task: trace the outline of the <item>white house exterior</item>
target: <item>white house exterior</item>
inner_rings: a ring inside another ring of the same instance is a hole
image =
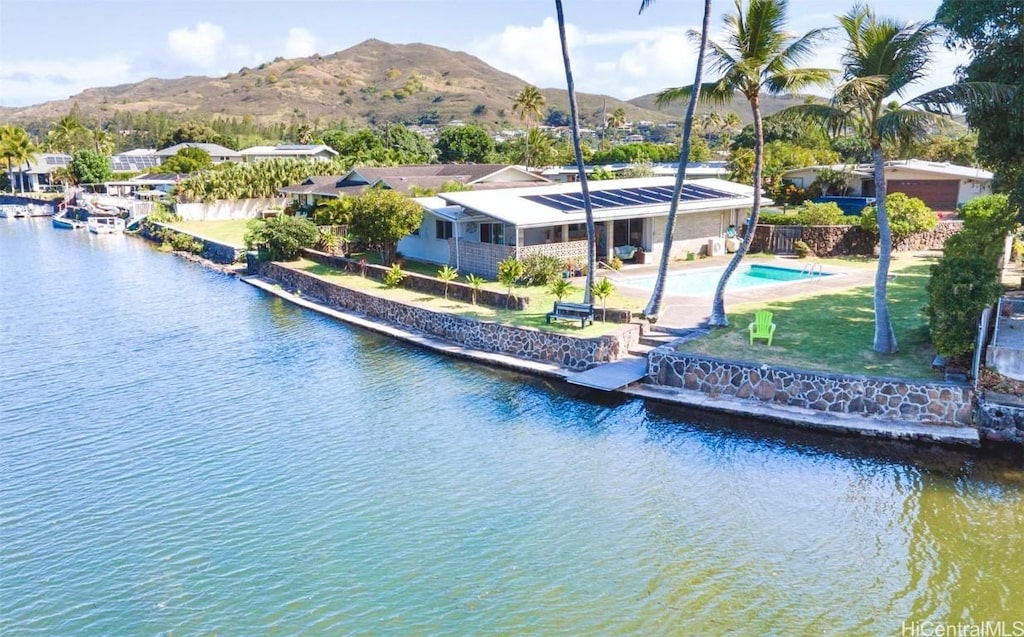
[[[434,197],[414,199],[426,210],[419,231],[399,242],[398,249],[408,257],[455,267],[462,272],[495,277],[498,262],[511,255],[521,259],[534,254],[546,254],[565,260],[585,261],[587,245],[585,216],[578,182],[509,189],[442,193]],[[674,177],[654,177],[591,182],[590,189],[596,230],[598,261],[610,262],[614,254],[630,253],[626,247],[639,249],[649,262],[660,258]],[[730,226],[741,226],[753,202],[753,188],[719,179],[687,180],[678,208],[672,251],[676,255],[709,250],[709,240],[720,241]]]
[[[884,171],[888,193],[901,192],[921,199],[935,211],[954,211],[959,206],[978,196],[990,194],[993,176],[991,172],[978,168],[918,160],[886,161]],[[814,166],[788,170],[782,174],[782,178],[801,188],[808,188],[824,168],[847,173],[848,195],[871,197],[875,195],[873,169],[871,164],[850,165],[838,164],[830,166]]]
[[[267,159],[278,158],[285,158],[304,159],[314,161],[330,161],[339,154],[336,150],[324,145],[291,144],[293,145],[258,146],[242,149],[239,153],[244,163],[250,163]]]
[[[190,147],[202,149],[209,154],[213,163],[216,164],[227,162],[242,162],[242,155],[237,151],[225,147],[218,144],[208,143],[190,143],[182,143],[157,151],[156,156],[160,158],[161,162],[177,154],[179,150]]]

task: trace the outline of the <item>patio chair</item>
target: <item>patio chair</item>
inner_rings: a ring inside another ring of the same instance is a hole
[[[771,346],[774,333],[777,325],[772,321],[773,316],[771,312],[764,310],[756,312],[754,321],[749,324],[748,328],[750,340],[750,344],[753,345],[755,339],[767,339],[767,346]]]
[[[624,261],[633,259],[638,249],[637,247],[631,245],[615,246],[614,249],[614,254],[622,260]]]

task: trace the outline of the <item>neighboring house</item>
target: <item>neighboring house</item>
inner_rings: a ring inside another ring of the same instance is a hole
[[[585,262],[587,245],[584,207],[579,183],[570,183],[511,189],[440,193],[436,196],[414,199],[426,210],[420,230],[399,242],[398,249],[407,257],[455,267],[461,272],[495,277],[498,262],[510,255],[521,259],[536,253]],[[589,182],[595,224],[598,260],[607,262],[626,245],[642,250],[649,264],[660,258],[666,221],[674,183],[674,177],[641,178]],[[687,180],[680,203],[673,245],[673,256],[708,249],[710,240],[719,241],[730,226],[741,226],[753,202],[753,188],[719,179]]]
[[[51,173],[58,168],[66,168],[71,160],[71,155],[59,153],[38,153],[29,161],[14,168],[13,177],[15,188],[20,191],[30,192],[49,191],[58,191],[62,190],[62,185],[51,178]],[[6,173],[6,164],[2,168]]]
[[[279,193],[289,196],[302,207],[310,207],[324,199],[331,199],[343,196],[357,196],[370,187],[382,187],[398,191],[404,194],[413,194],[413,187],[423,190],[439,190],[448,182],[455,182],[478,189],[551,183],[546,179],[516,166],[481,164],[430,164],[389,167],[354,168],[344,175],[337,176],[311,177],[299,184],[280,188]]]
[[[239,152],[244,162],[248,163],[275,158],[287,158],[306,159],[316,161],[330,161],[338,155],[337,151],[325,145],[315,145],[293,144],[294,145],[259,146],[243,149]]]
[[[209,154],[213,163],[216,164],[227,162],[242,162],[242,156],[239,152],[222,146],[218,144],[208,143],[182,143],[160,150],[155,153],[161,162],[177,154],[179,150],[190,147],[202,149]]]
[[[921,199],[933,210],[941,212],[955,211],[957,207],[981,195],[991,194],[992,173],[983,169],[921,160],[886,161],[884,171],[888,193],[901,192]],[[802,188],[807,188],[813,184],[821,170],[828,169],[847,173],[848,195],[871,197],[875,195],[873,168],[872,164],[850,165],[838,164],[830,166],[814,166],[788,170],[782,174],[782,179]]]
[[[705,163],[688,163],[686,176],[687,180],[694,179],[717,178],[724,179],[728,177],[729,171],[726,166],[727,161],[714,161]],[[544,169],[541,174],[556,183],[568,183],[578,181],[578,170],[576,166],[561,166]],[[626,163],[616,163],[601,166],[589,165],[584,167],[589,176],[597,168],[602,168],[616,175],[632,166]],[[659,163],[651,166],[654,176],[675,176],[677,163]]]
[[[180,175],[172,173],[155,173],[139,175],[126,180],[105,182],[107,195],[123,197],[134,197],[157,198],[170,192],[176,184],[188,175]]]
[[[135,149],[111,156],[111,161],[113,172],[118,173],[126,173],[130,172],[135,173],[147,171],[157,167],[162,163],[164,158],[158,156],[154,149]]]

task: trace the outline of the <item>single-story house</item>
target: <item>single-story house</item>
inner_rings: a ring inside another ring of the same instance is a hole
[[[338,152],[326,145],[289,144],[290,145],[264,146],[256,146],[244,149],[239,152],[244,162],[248,163],[275,158],[289,158],[306,159],[316,161],[330,161],[337,156]]]
[[[726,166],[727,162],[723,161],[713,161],[705,163],[691,163],[687,165],[686,179],[720,178],[724,179],[728,177],[729,171]],[[558,184],[578,181],[578,170],[575,165],[551,167],[543,170],[540,174]],[[659,163],[651,165],[653,176],[674,176],[678,163]],[[626,163],[615,163],[600,166],[592,165],[584,166],[588,176],[597,168],[602,168],[614,174],[620,173],[632,166]]]
[[[171,191],[177,183],[187,176],[170,173],[152,173],[135,176],[127,180],[105,182],[106,193],[113,196],[126,197],[146,198],[150,199],[162,197]]]
[[[579,182],[510,189],[440,193],[436,196],[413,199],[426,210],[420,229],[399,242],[398,249],[408,257],[454,267],[462,272],[496,277],[497,263],[511,255],[521,259],[534,254],[547,254],[563,260],[586,261],[587,243],[584,207]],[[654,262],[660,258],[674,181],[671,176],[589,182],[599,261],[610,262],[614,256]],[[712,178],[686,181],[680,200],[672,248],[673,256],[699,251],[719,253],[728,227],[742,225],[753,202],[753,187]]]
[[[303,207],[311,207],[323,199],[331,199],[343,196],[357,196],[370,187],[383,187],[407,194],[413,194],[415,188],[423,190],[439,190],[448,182],[457,182],[477,189],[542,184],[550,183],[547,179],[516,166],[481,164],[430,164],[388,167],[373,167],[355,168],[344,175],[310,177],[300,184],[283,187],[278,192],[289,197]]]
[[[225,162],[242,162],[242,156],[239,152],[214,143],[194,143],[189,142],[182,143],[157,151],[156,156],[160,158],[161,163],[165,160],[177,154],[179,150],[189,147],[202,149],[209,154],[213,163],[217,164]]]
[[[885,162],[884,174],[888,193],[901,192],[921,199],[935,211],[950,212],[973,198],[991,193],[993,173],[979,168],[911,159]],[[799,187],[806,188],[812,185],[821,171],[827,169],[847,173],[848,196],[875,197],[873,165],[869,164],[852,165],[837,164],[829,166],[815,166],[791,169],[782,173],[782,179]]]
[[[72,159],[72,155],[59,153],[38,153],[30,161],[15,168],[13,172],[15,184],[19,189],[23,186],[26,192],[49,191],[61,191],[62,185],[50,177],[55,169],[68,167]],[[110,156],[111,168],[114,173],[130,173],[141,172],[159,166],[162,161],[152,149],[137,149]]]

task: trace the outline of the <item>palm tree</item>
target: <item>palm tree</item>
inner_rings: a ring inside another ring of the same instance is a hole
[[[614,131],[626,124],[626,114],[623,108],[620,107],[615,109],[608,117],[605,126],[605,134],[609,129]]]
[[[800,116],[809,116],[825,123],[834,132],[854,132],[869,140],[873,162],[879,241],[879,259],[875,278],[874,297],[875,326],[872,348],[878,353],[897,353],[898,345],[892,326],[887,299],[887,285],[892,247],[892,235],[886,212],[883,144],[899,144],[928,136],[933,127],[944,128],[952,125],[947,116],[954,107],[1005,98],[1011,91],[1010,87],[986,83],[963,83],[932,90],[901,104],[892,100],[905,92],[910,85],[926,77],[931,56],[931,46],[941,30],[932,23],[910,23],[876,16],[870,8],[857,6],[838,19],[847,41],[843,57],[843,78],[829,104],[796,106],[785,111]]]
[[[711,0],[705,0],[700,42],[693,86],[690,93],[687,109],[684,117],[680,155],[665,231],[665,237],[656,280],[652,293],[644,312],[649,321],[656,321],[660,313],[666,280],[678,208],[678,203],[684,182],[690,149],[694,115],[701,88],[704,60],[709,28],[711,8]],[[651,5],[654,0],[642,0],[640,8],[641,13]]]
[[[94,146],[97,153],[103,155],[108,155],[112,153],[116,146],[116,140],[113,134],[106,130],[100,129],[91,132]]]
[[[799,91],[810,86],[828,84],[832,75],[832,70],[816,68],[794,68],[795,64],[810,56],[813,45],[825,35],[827,29],[815,29],[796,39],[783,30],[788,0],[750,0],[745,9],[742,0],[735,0],[736,14],[724,16],[726,43],[709,42],[712,69],[721,75],[719,80],[701,85],[701,101],[722,105],[728,103],[737,91],[749,101],[753,116],[755,137],[753,187],[753,203],[746,232],[742,241],[723,273],[716,289],[709,324],[713,326],[728,326],[724,303],[724,292],[728,281],[749,249],[760,214],[764,142],[760,98],[762,92],[774,95]],[[658,104],[666,104],[689,96],[690,87],[666,89],[658,97]],[[690,37],[696,39],[700,34],[690,31]]]
[[[10,125],[0,127],[0,157],[6,160],[11,191],[14,195],[13,165],[19,166],[30,161],[39,149],[24,129]],[[20,181],[21,192],[24,193],[24,177]]]
[[[572,142],[584,204],[587,238],[587,267],[583,303],[591,303],[596,261],[595,254],[596,247],[593,211],[580,139],[580,123],[566,35],[564,15],[561,0],[555,0],[556,9],[560,40],[567,85],[567,89],[570,109]]]
[[[61,117],[47,134],[46,144],[53,151],[71,154],[87,145],[83,143],[90,133],[74,115],[69,114]]]
[[[545,103],[545,99],[542,93],[534,85],[527,85],[514,97],[513,106],[513,113],[518,112],[523,120],[525,120],[527,129],[527,144],[525,160],[527,168],[529,168],[529,153],[528,144],[530,128],[533,117],[540,117]]]

